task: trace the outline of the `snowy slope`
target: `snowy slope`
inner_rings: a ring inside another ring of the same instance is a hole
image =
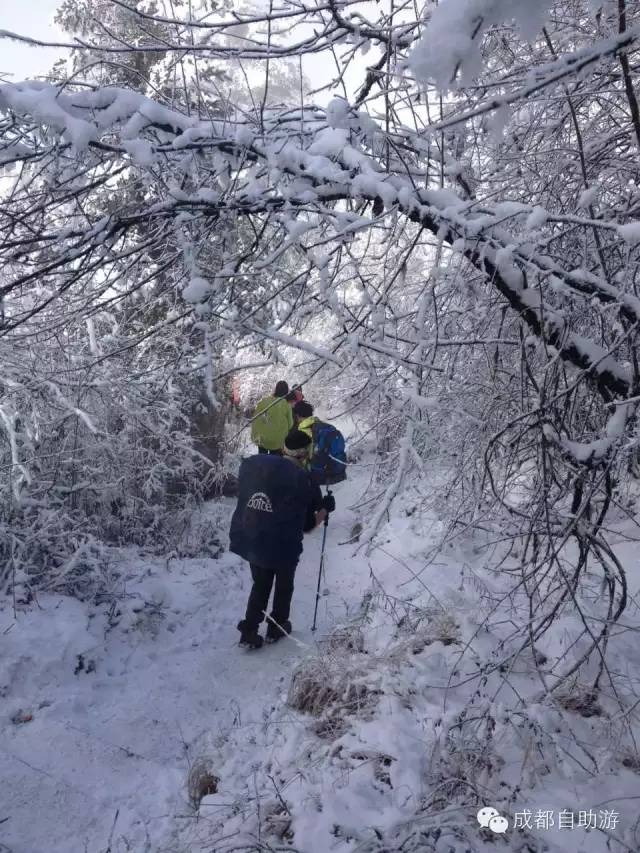
[[[192,818],[187,789],[190,762],[197,758],[200,742],[211,735],[220,736],[235,726],[249,732],[286,690],[290,668],[315,642],[310,631],[322,531],[317,530],[306,539],[304,556],[298,569],[292,616],[295,640],[252,653],[238,649],[236,623],[243,614],[249,587],[249,568],[236,556],[225,553],[222,558],[163,562],[122,554],[122,587],[117,614],[61,596],[40,596],[37,606],[20,607],[15,617],[8,601],[0,613],[2,656],[0,663],[0,757],[3,781],[0,814],[0,840],[14,853],[72,853],[84,851],[176,849],[171,840],[182,815]],[[332,556],[349,525],[349,512],[341,512],[329,526],[327,571],[332,594],[321,601],[318,633],[360,600],[364,579]],[[20,714],[33,717],[27,722],[11,722]]]
[[[399,512],[370,560],[376,578],[367,608],[352,620],[351,642],[324,648],[317,661],[306,661],[296,673],[285,704],[277,704],[248,741],[243,731],[233,731],[225,744],[209,743],[221,772],[218,793],[205,797],[201,805],[202,822],[185,827],[185,849],[222,852],[292,849],[309,853],[484,853],[502,849],[518,853],[601,853],[639,850],[637,810],[640,765],[634,747],[639,731],[634,695],[620,692],[629,712],[624,716],[606,686],[595,709],[579,710],[542,697],[534,663],[523,653],[509,671],[494,668],[515,643],[507,607],[487,623],[481,596],[483,584],[500,582],[458,554],[442,558],[422,572],[425,539],[417,535],[410,519]],[[624,689],[633,690],[640,667],[637,645],[638,607],[632,605],[626,625],[609,649],[611,671],[629,677]],[[475,814],[482,805],[497,808],[510,822],[504,837],[479,827]],[[569,655],[575,624],[565,618],[539,651],[551,656],[554,643]],[[620,554],[628,565],[634,565],[632,550],[620,544]],[[577,682],[570,697],[579,700],[583,686]],[[425,536],[437,534],[436,522]]]
[[[253,653],[238,649],[235,625],[244,608],[250,582],[247,567],[235,557],[165,562],[122,553],[123,583],[117,612],[50,595],[14,615],[7,605],[0,615],[3,650],[0,666],[2,790],[0,840],[13,853],[125,853],[178,853],[285,850],[307,853],[484,853],[488,851],[589,853],[634,851],[640,848],[636,814],[640,765],[633,745],[639,734],[635,695],[640,673],[638,590],[640,577],[632,544],[620,539],[617,552],[629,571],[630,605],[608,651],[628,713],[622,714],[607,685],[592,716],[543,698],[533,660],[524,653],[508,671],[495,667],[516,644],[510,607],[488,614],[485,591],[499,592],[505,580],[484,568],[474,546],[427,561],[424,554],[441,533],[440,520],[414,516],[410,489],[396,502],[369,555],[350,539],[356,516],[345,507],[360,503],[372,469],[365,460],[336,491],[339,510],[331,521],[317,635],[311,629],[322,530],[307,536],[294,594],[292,639]],[[611,827],[514,829],[516,814],[543,811],[593,811],[598,822],[604,810],[615,808],[618,818]],[[570,654],[575,623],[566,617],[540,646],[543,655]],[[494,806],[512,823],[504,837],[480,829],[474,817],[479,805]],[[203,768],[215,778],[216,792],[206,792],[196,808],[190,790]]]

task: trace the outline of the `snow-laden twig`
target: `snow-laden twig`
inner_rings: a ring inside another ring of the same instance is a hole
[[[372,516],[368,521],[361,534],[358,550],[369,547],[374,538],[385,516],[388,512],[393,501],[398,494],[409,466],[411,457],[411,446],[413,435],[413,423],[409,419],[404,434],[399,441],[399,450],[396,474],[385,491]]]

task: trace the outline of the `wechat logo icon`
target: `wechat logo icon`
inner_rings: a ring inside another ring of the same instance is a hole
[[[501,816],[497,809],[484,806],[477,813],[477,820],[481,827],[488,828],[493,832],[497,834],[502,834],[507,831],[509,824],[507,818]]]

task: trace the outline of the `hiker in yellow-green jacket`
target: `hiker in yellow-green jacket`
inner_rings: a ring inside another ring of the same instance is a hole
[[[258,447],[258,453],[281,455],[285,437],[293,426],[293,414],[290,406],[286,399],[289,389],[287,382],[281,380],[277,382],[273,396],[268,396],[260,400],[254,412],[251,433],[252,440]]]
[[[293,415],[296,429],[308,435],[312,442],[308,449],[308,462],[313,455],[314,450],[313,439],[313,424],[317,422],[318,418],[313,415],[314,410],[312,405],[306,401],[302,400],[293,405]]]
[[[293,408],[293,413],[295,425],[294,429],[308,436],[312,440],[307,449],[305,466],[315,484],[330,486],[344,481],[347,476],[347,461],[344,435],[333,425],[323,421],[314,415],[314,410],[311,404],[304,400],[296,403]]]

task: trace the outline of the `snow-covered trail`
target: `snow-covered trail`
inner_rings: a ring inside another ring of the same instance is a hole
[[[321,597],[317,635],[311,633],[322,533],[321,527],[305,538],[305,550],[297,571],[292,613],[293,639],[251,653],[238,648],[236,624],[243,614],[250,583],[249,567],[229,552],[219,559],[155,560],[124,554],[121,610],[110,621],[104,607],[91,608],[73,599],[47,595],[15,616],[6,602],[0,614],[2,657],[0,664],[0,759],[3,783],[0,798],[0,841],[13,853],[60,853],[170,850],[179,823],[194,816],[186,793],[190,762],[198,757],[198,744],[215,736],[222,740],[231,727],[258,724],[286,691],[292,668],[336,622],[358,606],[367,587],[369,570],[365,559],[352,559],[353,546],[338,545],[349,538],[354,516],[346,508],[359,486],[351,481],[335,488],[338,510],[332,517],[327,536],[326,583],[331,595]],[[33,718],[25,722],[14,721],[19,713]]]

